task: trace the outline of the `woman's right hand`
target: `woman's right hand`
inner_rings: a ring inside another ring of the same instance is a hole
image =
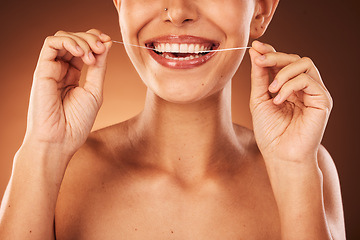
[[[83,32],[75,33],[60,31],[53,36],[47,38],[42,49],[34,75],[29,107],[27,129],[24,142],[23,144],[29,144],[33,147],[45,147],[49,149],[59,151],[65,155],[70,156],[75,153],[86,140],[91,130],[97,114],[102,103],[103,95],[103,85],[106,67],[106,59],[110,48],[112,44],[111,38],[98,30],[92,29],[85,33]],[[84,64],[88,65],[87,76],[83,87],[79,87],[79,82],[82,68]]]

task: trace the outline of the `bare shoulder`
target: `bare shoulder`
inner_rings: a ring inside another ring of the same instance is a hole
[[[63,180],[61,186],[56,206],[55,219],[56,236],[60,239],[79,239],[79,230],[84,219],[83,216],[89,209],[93,209],[95,205],[102,202],[106,202],[103,196],[104,186],[107,181],[117,175],[121,167],[114,158],[114,151],[118,151],[116,146],[126,143],[126,135],[122,138],[118,136],[115,140],[114,132],[122,131],[126,132],[124,123],[99,130],[90,134],[86,142],[77,152],[71,160],[68,166]],[[87,221],[93,221],[93,219],[87,219]]]
[[[122,148],[127,142],[126,123],[121,123],[116,125],[104,128],[91,133],[85,143],[76,153],[72,158],[67,168],[65,178],[62,185],[66,186],[67,180],[74,181],[85,181],[93,179],[97,176],[101,176],[101,172],[115,167],[116,163],[114,160],[115,152]],[[86,179],[87,175],[92,173],[96,170],[96,175],[91,175],[91,179]]]
[[[108,171],[115,168],[119,161],[116,161],[115,156],[118,156],[118,152],[123,152],[128,145],[127,128],[127,122],[124,122],[92,132],[85,143],[76,153],[71,160],[67,168],[63,184],[65,188],[68,181],[74,182],[79,181],[92,181],[97,177],[102,177],[102,171]],[[97,174],[93,174],[95,170]],[[88,180],[87,176],[91,177]],[[107,172],[103,174],[108,174]]]
[[[331,233],[334,239],[345,239],[345,228],[341,194],[340,183],[336,167],[334,162],[331,156],[324,146],[321,145],[318,151],[318,164],[323,176],[324,206],[328,221],[329,226],[331,230]]]

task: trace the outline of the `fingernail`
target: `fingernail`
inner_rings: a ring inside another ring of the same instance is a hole
[[[92,52],[89,52],[88,56],[90,60],[94,60],[95,58]]]
[[[275,89],[276,89],[276,88],[278,84],[278,80],[276,79],[274,79],[270,86],[270,88]]]
[[[101,33],[100,37],[103,38],[109,38],[111,37],[103,33]]]
[[[264,55],[262,55],[257,58],[261,61],[264,61],[266,58],[266,56]]]
[[[281,98],[280,94],[276,94],[278,95],[274,98],[274,103],[277,104],[281,102]]]
[[[103,44],[102,42],[98,41],[97,40],[96,44],[98,48],[102,48]]]
[[[78,46],[76,46],[76,50],[79,52],[82,52],[82,49]]]

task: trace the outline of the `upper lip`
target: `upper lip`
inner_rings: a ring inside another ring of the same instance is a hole
[[[207,52],[210,50],[216,50],[219,46],[219,42],[201,37],[194,36],[190,35],[166,35],[168,36],[163,36],[151,39],[145,42],[145,46],[156,49],[154,51],[161,52],[184,53],[196,53]]]

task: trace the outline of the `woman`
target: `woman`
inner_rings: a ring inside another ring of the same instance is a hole
[[[34,76],[25,140],[15,156],[13,173],[1,207],[0,239],[7,239],[101,239],[345,239],[345,234],[340,189],[335,167],[329,154],[320,144],[333,102],[312,60],[295,55],[276,52],[270,45],[254,41],[250,50],[252,65],[252,85],[250,107],[252,113],[254,132],[232,123],[230,108],[231,79],[243,58],[245,50],[218,52],[209,51],[248,45],[249,38],[256,39],[264,33],[276,9],[278,0],[228,0],[225,5],[223,1],[157,0],[115,0],[124,42],[150,48],[155,50],[126,46],[127,52],[148,90],[144,111],[128,121],[91,133],[91,128],[102,101],[102,92],[107,56],[111,46],[111,38],[98,30],[91,30],[86,33],[59,32],[45,41]],[[84,63],[89,65],[85,85],[78,86],[80,71]],[[202,48],[208,52],[198,53]]]

